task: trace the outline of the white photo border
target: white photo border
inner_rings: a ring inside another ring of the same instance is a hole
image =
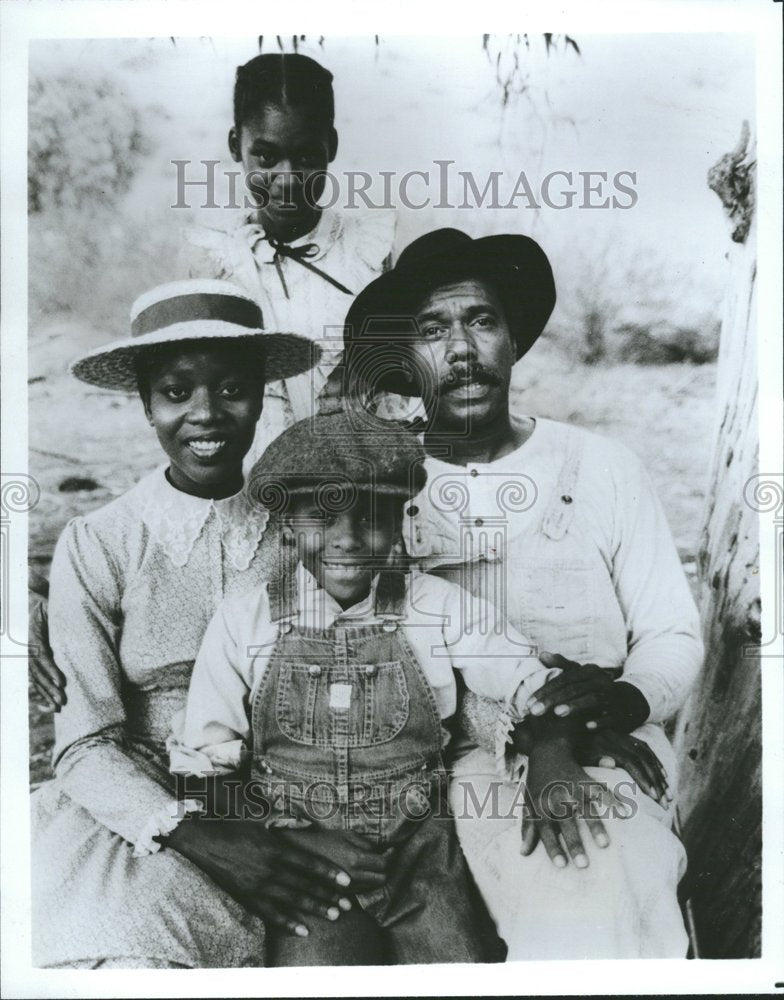
[[[243,12],[274,24],[275,33],[311,31],[327,35],[460,35],[515,31],[566,31],[579,38],[581,33],[735,32],[755,35],[757,69],[759,366],[760,472],[782,473],[782,288],[781,7],[770,0],[697,0],[546,4],[485,1],[479,10],[457,12],[453,4],[404,2],[377,8],[344,0],[326,5],[309,1],[267,12],[254,3],[214,3],[201,0],[30,0],[9,0],[0,9],[2,24],[2,452],[5,475],[27,473],[27,192],[26,185],[27,45],[34,38],[239,36]],[[780,737],[784,729],[784,658],[780,655],[763,659],[764,807],[762,958],[714,961],[665,960],[638,962],[601,961],[560,963],[536,962],[490,966],[385,967],[381,977],[371,969],[341,968],[337,975],[318,970],[244,970],[60,972],[32,969],[30,962],[29,901],[29,815],[27,757],[27,669],[24,658],[2,657],[2,972],[4,997],[28,997],[457,995],[738,992],[771,994],[784,980],[784,758]],[[11,634],[26,635],[26,525],[21,515],[14,520],[9,617]],[[774,609],[764,596],[774,594],[775,553],[762,550],[763,636],[772,634]]]

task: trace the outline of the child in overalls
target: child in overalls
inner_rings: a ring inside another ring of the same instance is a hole
[[[190,276],[225,278],[240,285],[259,302],[266,318],[277,329],[294,331],[318,343],[322,349],[321,363],[309,374],[269,385],[252,458],[288,426],[317,412],[319,397],[342,354],[342,322],[353,297],[391,265],[396,216],[392,210],[341,211],[320,204],[326,183],[326,173],[338,150],[332,74],[313,59],[301,54],[271,53],[257,56],[237,69],[234,91],[234,122],[228,136],[231,158],[243,168],[244,185],[238,184],[237,203],[247,198],[257,203],[250,212],[239,213],[236,224],[225,230],[202,227],[185,232],[187,264]],[[399,397],[387,397],[385,415],[404,417],[406,404]],[[336,182],[326,191],[334,206]]]
[[[172,771],[197,775],[240,773],[249,756],[251,784],[268,805],[267,823],[304,828],[315,850],[342,867],[346,848],[356,836],[392,854],[385,885],[353,896],[353,910],[310,922],[310,935],[292,938],[270,932],[268,962],[274,965],[363,964],[487,961],[497,959],[495,934],[473,888],[446,804],[442,752],[449,738],[443,724],[456,710],[455,669],[472,691],[525,715],[525,701],[547,675],[521,634],[488,632],[480,608],[466,603],[461,588],[432,576],[402,570],[401,506],[424,486],[423,452],[416,438],[393,424],[369,419],[357,430],[348,414],[339,413],[297,423],[272,443],[250,474],[249,495],[278,511],[284,557],[269,585],[222,605],[208,629],[195,666],[186,711],[170,743]]]

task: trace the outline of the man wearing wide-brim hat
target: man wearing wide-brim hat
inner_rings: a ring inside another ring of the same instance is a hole
[[[535,345],[555,305],[555,284],[549,261],[538,243],[520,234],[473,239],[454,229],[441,229],[415,240],[401,255],[396,267],[367,286],[351,306],[345,326],[347,396],[364,399],[381,388],[422,397],[426,414],[422,439],[427,453],[428,486],[408,506],[408,550],[433,571],[456,578],[474,593],[491,597],[504,618],[538,644],[546,663],[562,671],[540,691],[530,710],[539,720],[538,738],[568,737],[585,743],[587,759],[608,766],[588,768],[588,775],[612,786],[628,778],[633,818],[605,818],[604,829],[541,821],[525,824],[521,854],[520,816],[483,821],[468,817],[462,781],[453,783],[453,802],[463,848],[513,959],[684,957],[688,944],[675,892],[686,863],[682,846],[672,831],[675,759],[661,725],[681,707],[703,659],[698,617],[664,514],[641,461],[620,444],[566,424],[510,411],[509,390],[513,366]],[[482,749],[474,749],[456,763],[455,776],[473,781],[472,802],[482,802],[493,779],[494,760]],[[515,796],[514,784],[500,788],[500,815]],[[483,711],[473,706],[478,730]],[[530,792],[537,776],[525,775]]]

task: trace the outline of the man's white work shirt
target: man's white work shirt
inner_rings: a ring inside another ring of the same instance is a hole
[[[460,466],[432,457],[427,458],[428,484],[407,508],[405,538],[409,550],[428,569],[460,564],[472,570],[469,585],[492,600],[509,621],[542,649],[605,667],[623,668],[623,678],[636,685],[648,699],[651,722],[664,721],[680,709],[700,667],[703,655],[699,618],[661,505],[640,459],[619,443],[559,422],[537,418],[533,432],[521,447],[494,462]]]

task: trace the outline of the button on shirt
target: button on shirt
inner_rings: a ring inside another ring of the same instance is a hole
[[[278,637],[278,625],[271,621],[267,589],[259,587],[245,596],[222,603],[208,628],[195,664],[185,711],[175,718],[169,744],[171,771],[198,774],[213,771],[228,773],[240,767],[251,732],[248,710],[263,676]],[[494,621],[494,613],[481,599],[472,600],[456,585],[426,574],[414,573],[410,575],[402,627],[433,691],[442,720],[454,715],[457,695],[454,670],[460,670],[467,687],[484,697],[509,706],[522,718],[526,713],[526,700],[553,674],[540,663],[531,644],[510,626],[501,635],[486,626]],[[326,629],[334,624],[369,625],[384,621],[375,615],[375,585],[366,599],[345,611],[316,582],[312,575],[300,565],[297,570],[299,611],[296,622],[304,627]]]
[[[493,462],[460,466],[427,457],[428,483],[412,503],[417,512],[403,520],[407,547],[424,568],[480,562],[509,563],[506,605],[495,595],[500,611],[549,652],[564,652],[555,645],[559,633],[549,627],[558,614],[566,622],[573,606],[575,616],[586,611],[577,607],[580,593],[586,592],[596,611],[584,662],[596,662],[605,667],[624,666],[624,678],[639,687],[651,707],[650,721],[665,721],[681,707],[700,667],[703,654],[699,618],[663,510],[641,461],[620,443],[552,420],[537,419],[532,433],[517,450]],[[571,517],[566,543],[552,543],[543,558],[542,529],[544,515],[554,505]],[[567,441],[573,434],[581,455],[574,495],[559,487],[559,475],[568,455]],[[512,417],[518,431],[530,426],[530,418]],[[530,571],[527,577],[519,569],[525,565]]]

